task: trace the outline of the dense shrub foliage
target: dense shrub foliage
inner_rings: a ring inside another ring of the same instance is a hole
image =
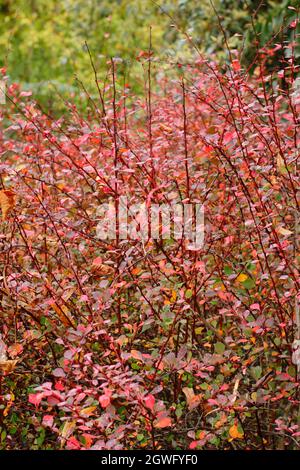
[[[127,449],[133,448],[248,449],[297,448],[300,432],[298,420],[299,401],[297,367],[292,356],[294,339],[299,337],[296,314],[299,273],[297,262],[297,210],[299,206],[298,136],[299,110],[294,83],[297,67],[291,58],[280,71],[269,75],[263,64],[279,45],[259,51],[260,60],[251,79],[232,52],[230,66],[222,67],[199,56],[193,66],[178,67],[178,79],[162,79],[155,94],[149,78],[145,97],[134,97],[129,86],[117,90],[118,63],[112,61],[104,90],[99,86],[99,98],[90,100],[90,116],[83,116],[70,103],[68,116],[55,120],[42,112],[16,84],[9,85],[6,105],[1,107],[0,156],[2,221],[0,238],[1,308],[1,445],[6,448]],[[102,240],[97,237],[100,204],[111,200],[115,205],[125,194],[130,203],[163,204],[198,202],[205,206],[205,240],[202,249],[191,250],[184,239],[148,240]],[[145,53],[142,58],[151,78],[152,57]],[[288,46],[293,58],[294,45]]]

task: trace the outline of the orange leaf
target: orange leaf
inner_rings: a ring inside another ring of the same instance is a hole
[[[10,346],[9,345],[8,351],[11,357],[15,357],[21,354],[23,350],[23,348],[22,344],[18,343],[15,343]]]
[[[64,305],[60,307],[55,303],[53,303],[52,307],[57,314],[63,325],[67,327],[71,326],[73,327],[74,326],[72,321],[70,317],[70,313],[67,307]]]
[[[143,361],[143,358],[141,353],[137,350],[132,349],[130,352],[131,356],[135,359],[138,360]]]
[[[244,437],[244,433],[239,431],[238,427],[235,423],[234,425],[230,427],[229,432],[230,437],[233,439],[242,439]]]
[[[236,279],[237,281],[241,283],[247,280],[248,279],[248,275],[247,275],[243,273],[241,273],[241,275],[240,273]]]
[[[171,418],[167,417],[162,417],[162,418],[157,420],[154,424],[154,427],[157,428],[163,428],[171,426],[172,424]]]
[[[92,271],[95,275],[100,276],[110,276],[114,274],[115,272],[114,268],[113,267],[103,263],[102,258],[100,257],[98,257],[94,259],[92,265]]]
[[[13,191],[9,190],[1,190],[0,193],[0,205],[2,212],[2,220],[6,220],[8,213],[14,208],[15,204],[15,194]]]
[[[19,360],[7,360],[5,361],[1,361],[0,364],[0,371],[1,371],[8,374],[9,373],[11,373],[14,369],[18,361]]]

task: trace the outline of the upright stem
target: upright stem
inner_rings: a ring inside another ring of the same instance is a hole
[[[111,59],[112,70],[113,90],[113,133],[114,155],[114,176],[115,180],[114,184],[115,198],[115,211],[116,233],[116,246],[118,249],[119,243],[119,196],[118,179],[119,175],[118,166],[118,154],[117,131],[117,122],[116,99],[116,89],[115,70],[115,66],[114,61],[115,60]],[[118,296],[117,303],[117,312],[118,328],[121,332],[122,321],[121,316],[121,305],[120,296]],[[117,265],[116,272],[116,276],[119,277],[119,265]]]
[[[151,165],[151,188],[155,188],[156,185],[155,180],[155,171],[153,151],[153,147],[152,126],[152,90],[151,73],[152,41],[152,28],[150,25],[149,32],[149,39],[148,62],[148,123],[149,145],[149,149]]]
[[[186,95],[184,78],[182,78],[182,95],[183,117],[183,121],[184,143],[185,162],[186,182],[186,196],[189,200],[190,196],[190,179],[189,175],[188,154],[187,133],[187,125],[186,104]]]

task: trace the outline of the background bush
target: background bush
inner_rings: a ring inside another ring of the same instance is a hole
[[[141,50],[147,50],[149,46],[149,26],[152,25],[152,41],[155,52],[162,60],[168,62],[175,59],[188,60],[194,58],[194,50],[189,47],[183,34],[173,27],[174,20],[178,27],[192,36],[195,43],[206,54],[216,54],[223,61],[227,55],[224,45],[224,38],[220,30],[218,19],[212,8],[209,0],[198,1],[192,0],[169,0],[162,2],[160,8],[150,0],[21,0],[2,0],[0,7],[0,63],[7,67],[12,80],[17,80],[33,92],[48,107],[58,106],[58,100],[53,86],[66,97],[72,92],[78,94],[78,83],[75,76],[94,92],[93,81],[91,77],[89,56],[84,45],[87,40],[101,78],[105,77],[106,63],[111,56],[121,57],[124,61],[122,74],[126,76],[138,93],[143,93],[143,81],[140,64],[135,60]],[[255,54],[254,41],[256,37],[251,22],[251,13],[258,8],[260,1],[215,0],[215,7],[219,14],[231,48],[240,48],[245,40],[243,59],[244,63],[249,65]],[[298,6],[296,0],[284,0],[279,2],[273,1],[264,1],[255,19],[255,29],[262,44],[266,43],[280,27],[285,17],[291,18],[295,15],[295,11],[288,9],[288,5]]]

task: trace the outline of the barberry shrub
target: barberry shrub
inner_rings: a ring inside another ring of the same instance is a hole
[[[294,43],[258,48],[255,66],[250,73],[241,66],[238,53],[231,51],[228,64],[219,64],[198,55],[193,64],[173,64],[171,72],[157,75],[160,64],[150,53],[140,55],[145,71],[145,97],[134,97],[129,86],[118,83],[118,62],[109,63],[109,82],[102,88],[95,73],[99,97],[89,96],[89,111],[84,115],[71,103],[66,103],[69,112],[59,118],[52,118],[15,84],[8,85],[6,105],[1,107],[0,156],[2,222],[0,235],[1,311],[1,445],[6,448],[125,449],[275,449],[299,447],[299,366],[293,346],[299,337],[298,305],[299,277],[297,242],[299,199],[299,101],[297,97],[297,62]],[[99,237],[99,225],[107,223],[99,216],[99,207],[106,202],[115,209],[124,195],[131,206],[202,204],[205,211],[205,237],[201,247],[192,247],[184,237],[139,237],[143,225],[136,220],[136,237],[121,238],[117,227],[115,239]],[[285,55],[273,73],[266,68],[267,60],[284,47]]]

